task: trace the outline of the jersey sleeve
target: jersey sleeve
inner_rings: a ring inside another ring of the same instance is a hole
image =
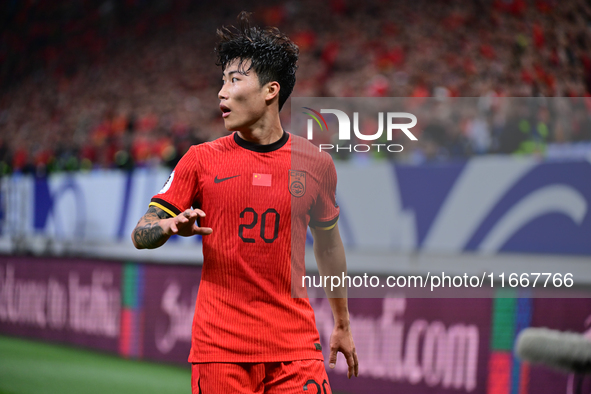
[[[317,199],[310,212],[310,221],[309,226],[317,229],[326,230],[332,229],[338,221],[340,210],[336,201],[336,195],[337,175],[335,167],[331,158],[327,154],[328,158],[325,162],[325,166],[324,174],[319,181],[319,189]]]
[[[149,205],[158,207],[174,217],[192,206],[198,191],[197,159],[192,147],[181,159],[170,175],[168,179],[159,193],[153,196]]]

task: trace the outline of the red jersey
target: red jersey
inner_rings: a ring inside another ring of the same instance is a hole
[[[211,227],[214,233],[203,237],[204,263],[194,316],[190,362],[276,362],[309,359],[323,359],[313,311],[307,298],[292,298],[291,278],[302,280],[307,226],[329,229],[338,221],[339,209],[335,201],[336,173],[331,157],[305,139],[284,132],[281,139],[271,145],[257,145],[241,139],[237,133],[203,144],[191,147],[178,164],[161,192],[153,197],[150,205],[157,206],[174,216],[192,206],[203,210],[207,216],[200,220],[200,226]]]

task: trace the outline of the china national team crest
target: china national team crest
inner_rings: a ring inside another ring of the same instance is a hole
[[[292,195],[296,197],[301,197],[305,194],[306,188],[306,173],[302,171],[289,170],[290,179],[289,184],[289,190]]]

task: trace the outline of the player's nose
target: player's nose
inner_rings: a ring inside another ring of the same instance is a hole
[[[228,96],[226,88],[226,84],[223,84],[221,88],[218,93],[218,99],[223,100],[228,98]]]

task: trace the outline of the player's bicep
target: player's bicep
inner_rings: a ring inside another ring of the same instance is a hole
[[[173,217],[174,217],[192,206],[195,200],[198,187],[197,164],[197,156],[191,148],[181,159],[158,194],[153,196],[149,205],[158,208]]]
[[[333,229],[338,221],[340,210],[336,201],[336,193],[337,177],[336,170],[331,158],[329,156],[326,160],[326,167],[323,175],[319,180],[319,188],[316,200],[310,212],[310,221],[309,225],[311,229],[313,228],[321,230],[329,230]]]
[[[330,228],[326,228],[312,227],[310,228],[312,235],[314,239],[314,245],[315,249],[324,250],[330,249],[342,245],[340,234],[337,222]]]
[[[314,240],[314,254],[316,258],[317,265],[320,275],[324,277],[341,277],[346,274],[347,269],[346,264],[346,260],[344,248],[337,224],[330,230],[325,230],[311,229]],[[331,289],[330,294],[326,288],[328,297],[346,297],[346,288],[341,288]]]

